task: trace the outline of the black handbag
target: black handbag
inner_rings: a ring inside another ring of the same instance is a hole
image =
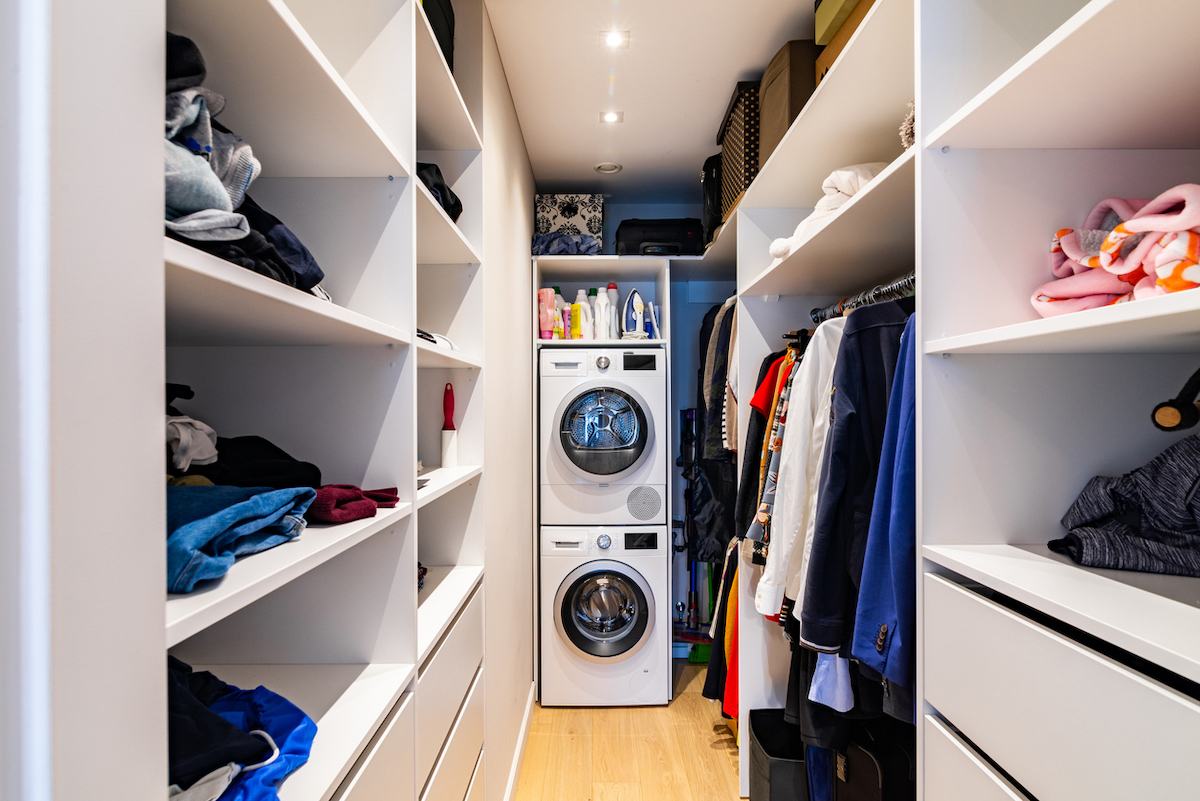
[[[450,218],[456,222],[463,210],[463,206],[460,200],[445,181],[437,164],[417,162],[417,176],[425,185]]]
[[[450,0],[422,0],[422,5],[436,39],[452,74],[454,69],[454,44],[455,22],[454,11]]]

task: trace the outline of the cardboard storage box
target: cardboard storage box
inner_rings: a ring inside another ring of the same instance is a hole
[[[816,60],[816,80],[817,86],[842,52],[850,39],[874,4],[876,0],[860,0]],[[832,0],[824,0],[825,3]]]

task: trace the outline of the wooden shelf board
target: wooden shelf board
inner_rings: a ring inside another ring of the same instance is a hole
[[[929,135],[926,141],[929,148],[1067,148],[1076,149],[1131,148],[1150,149],[1197,148],[1200,144],[1200,104],[1190,101],[1200,93],[1200,50],[1194,46],[1195,32],[1200,26],[1200,5],[1193,0],[1092,0]],[[1104,124],[1097,124],[1096,111],[1111,105],[1113,86],[1101,78],[1113,64],[1114,42],[1120,42],[1120,53],[1170,54],[1170,80],[1164,80],[1161,60],[1152,57],[1131,59],[1121,70],[1121,85],[1139,88],[1122,95],[1119,113],[1105,115]]]
[[[1097,637],[1196,682],[1200,680],[1200,579],[1195,578],[1080,567],[1042,545],[978,545],[936,546],[923,546],[924,557]]]
[[[166,625],[167,647],[171,647],[201,631],[398,522],[411,513],[413,504],[402,503],[393,509],[379,509],[375,517],[334,526],[311,525],[296,539],[266,551],[239,559],[222,579],[206,582],[202,588],[187,594],[168,594],[166,602]]]
[[[479,254],[421,181],[414,180],[417,194],[417,260],[419,264],[478,264],[482,261]]]
[[[279,801],[326,801],[333,796],[361,753],[415,676],[416,664],[197,665],[195,669],[208,670],[226,682],[247,689],[260,685],[288,699],[317,723],[317,732],[308,761],[287,778],[280,787]]]
[[[419,2],[416,7],[416,150],[482,150],[481,138],[462,97],[461,93],[437,42],[423,7]]]
[[[667,345],[667,339],[644,339],[640,340],[536,340],[536,346],[555,349],[588,348],[619,348],[642,347],[661,347]]]
[[[926,343],[925,354],[940,354],[1131,353],[1192,352],[1200,349],[1200,291],[1186,291],[1048,318],[1029,321],[968,334],[935,339]]]
[[[410,333],[288,286],[170,238],[164,237],[166,340],[168,345],[403,345],[411,342]]]
[[[894,161],[903,151],[898,132],[914,94],[914,55],[913,0],[878,0],[776,148],[740,201],[739,208],[810,208],[822,197],[821,184],[834,169],[860,163]]]
[[[485,570],[482,566],[428,566],[424,588],[418,594],[418,664],[423,663],[481,581]]]
[[[915,262],[915,149],[909,149],[838,210],[826,224],[789,256],[769,267],[743,289],[741,296],[765,296],[848,295],[895,278],[912,269]]]
[[[417,477],[422,479],[429,478],[429,483],[417,492],[417,505],[418,509],[450,492],[483,473],[483,467],[479,465],[463,465],[458,467],[448,468],[439,467],[430,469],[422,473]]]
[[[282,0],[168,0],[166,25],[170,31],[192,38],[203,53],[208,71],[204,86],[226,97],[227,106],[218,119],[248,142],[263,165],[263,174],[272,177],[374,177],[410,175],[401,155]]]
[[[461,351],[454,351],[418,338],[414,340],[417,348],[417,362],[418,368],[449,368],[478,369],[483,366],[481,359],[467,354]]]

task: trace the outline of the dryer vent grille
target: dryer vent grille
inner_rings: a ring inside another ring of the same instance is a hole
[[[639,486],[632,490],[627,499],[627,509],[634,518],[640,520],[650,520],[658,514],[662,507],[662,500],[658,491],[648,486]]]

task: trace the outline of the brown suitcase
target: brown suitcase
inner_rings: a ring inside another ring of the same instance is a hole
[[[760,123],[759,164],[765,164],[815,89],[816,83],[816,60],[819,49],[813,40],[793,40],[784,45],[771,60],[763,75],[759,90]]]
[[[736,205],[757,174],[759,166],[759,103],[758,99],[759,81],[745,81],[738,83],[722,123],[716,140],[722,149],[722,221],[726,221]]]

